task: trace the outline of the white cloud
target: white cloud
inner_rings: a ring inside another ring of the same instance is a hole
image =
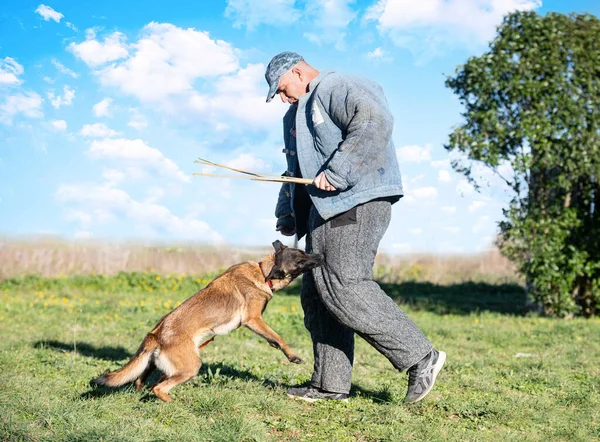
[[[148,126],[148,123],[146,119],[138,110],[134,108],[129,108],[130,112],[132,115],[132,119],[128,122],[128,126],[132,127],[139,131],[143,130],[144,129]]]
[[[455,206],[445,206],[441,207],[441,210],[446,213],[451,214],[456,213],[457,209]]]
[[[424,147],[416,145],[411,145],[407,146],[404,146],[396,149],[398,159],[401,164],[408,163],[419,163],[431,160],[431,146],[428,145]]]
[[[148,122],[147,121],[143,116],[139,115],[140,116],[135,116],[132,120],[128,122],[128,126],[132,127],[137,130],[140,131],[144,129],[148,126]]]
[[[13,120],[16,115],[21,114],[30,118],[41,118],[43,115],[41,108],[43,101],[42,97],[38,94],[34,92],[25,92],[12,95],[7,97],[4,103],[0,104],[0,122],[11,125]]]
[[[70,69],[65,66],[57,60],[53,58],[52,63],[60,72],[70,76],[74,78],[78,78],[79,75]]]
[[[393,61],[393,58],[385,51],[380,47],[376,47],[373,51],[367,53],[367,58],[375,60],[386,61],[386,62]]]
[[[207,223],[192,216],[179,217],[173,214],[167,207],[150,202],[141,202],[134,199],[126,192],[109,184],[93,186],[85,185],[66,184],[60,186],[54,195],[57,201],[63,204],[79,206],[75,211],[66,212],[71,221],[81,222],[84,226],[92,221],[92,217],[88,218],[87,213],[103,213],[110,219],[116,219],[118,214],[124,217],[129,223],[135,223],[137,231],[152,233],[164,231],[177,238],[216,243],[224,241],[222,236],[211,228]]]
[[[431,165],[433,168],[440,169],[451,169],[451,164],[449,159],[443,159],[445,160],[441,160],[431,161]]]
[[[129,55],[125,41],[125,37],[121,32],[116,32],[104,38],[104,43],[101,43],[95,39],[95,32],[88,30],[86,41],[79,44],[73,42],[66,48],[80,58],[88,65],[92,67],[97,67],[109,62],[125,58]]]
[[[10,57],[5,57],[2,61],[0,58],[0,85],[6,85],[13,86],[21,84],[22,80],[18,77],[24,73],[23,66]]]
[[[91,138],[104,138],[113,137],[119,135],[120,133],[107,127],[105,124],[99,123],[93,124],[85,124],[79,132],[81,136]]]
[[[403,184],[404,190],[406,194],[410,194],[413,188],[414,188],[421,185],[421,184],[425,179],[425,174],[421,174],[416,176],[406,174],[404,175],[403,176]]]
[[[57,97],[53,91],[49,92],[47,95],[51,103],[54,108],[59,109],[63,105],[67,106],[72,104],[73,99],[75,96],[75,91],[68,86],[64,86],[63,90],[63,94],[62,98],[59,94]]]
[[[449,233],[452,234],[457,234],[460,232],[460,228],[456,226],[450,226],[442,228],[444,231]]]
[[[98,73],[103,84],[117,87],[127,94],[133,95],[143,101],[161,101],[169,96],[192,91],[194,81],[198,78],[210,78],[236,71],[238,64],[238,60],[231,45],[221,40],[212,40],[207,32],[202,32],[191,29],[183,29],[170,24],[161,24],[152,22],[143,28],[143,37],[136,43],[132,44],[133,55],[121,63],[115,63],[102,69]],[[200,53],[202,58],[199,63]]]
[[[473,201],[468,207],[468,211],[471,213],[476,211],[486,206],[488,204],[482,201]]]
[[[114,169],[104,169],[102,173],[103,178],[107,181],[107,185],[113,186],[117,184],[122,181],[125,177],[125,173],[121,171]]]
[[[261,24],[265,24],[279,26],[285,26],[295,22],[301,17],[301,11],[294,8],[295,0],[228,0],[225,12],[225,16],[232,19],[234,27],[245,27],[248,29],[253,29]]]
[[[379,0],[376,4],[366,10],[365,19],[376,21],[380,32],[389,36],[395,44],[419,52],[437,53],[444,46],[472,46],[485,44],[493,38],[497,27],[505,14],[518,10],[532,10],[541,6],[541,0],[421,0],[417,1],[407,0]]]
[[[266,86],[264,82],[264,66],[260,64],[251,64],[244,68],[240,69],[233,75],[220,77],[215,84],[215,95],[211,97],[204,97],[200,102],[200,107],[196,102],[196,110],[201,113],[206,112],[212,115],[214,119],[220,120],[231,117],[249,124],[254,127],[262,127],[271,125],[274,121],[278,121],[286,110],[284,106],[265,102],[266,92]],[[235,106],[230,105],[235,102]]]
[[[67,128],[67,124],[65,120],[55,120],[51,121],[51,124],[54,128],[55,129],[59,131],[65,131]]]
[[[131,95],[180,121],[190,120],[207,122],[218,130],[232,126],[231,119],[246,123],[248,127],[255,129],[271,126],[283,116],[286,107],[265,103],[266,87],[264,79],[264,64],[250,64],[244,68],[240,68],[237,55],[239,51],[226,42],[211,39],[208,33],[191,29],[183,29],[170,24],[151,23],[143,28],[141,38],[130,45],[131,54],[128,58],[94,70],[103,85],[116,87],[122,92]],[[144,117],[133,119],[128,125],[141,131],[147,124]],[[198,54],[202,54],[202,62],[198,61]]]
[[[450,173],[446,170],[439,170],[438,173],[438,181],[441,182],[451,182],[452,180]]]
[[[69,28],[76,32],[78,32],[78,28],[70,22],[65,22],[65,25]]]
[[[53,20],[58,23],[65,16],[61,13],[56,11],[52,8],[41,3],[34,12],[38,14],[46,21]]]
[[[513,194],[512,190],[507,184],[505,180],[514,180],[515,172],[509,161],[503,160],[495,170],[487,166],[480,161],[470,160],[466,154],[456,151],[451,151],[449,155],[449,160],[455,163],[460,167],[470,169],[471,176],[476,182],[482,190],[486,190],[496,195],[496,197],[504,198],[508,194]],[[465,185],[461,185],[460,191],[467,191],[466,195],[470,192]]]
[[[410,233],[414,235],[421,235],[423,233],[423,229],[421,228],[413,228],[408,230],[409,232]]]
[[[167,193],[164,188],[164,187],[155,186],[151,186],[147,191],[148,197],[145,201],[149,203],[154,203],[158,201],[164,197]]]
[[[109,108],[113,101],[111,98],[104,98],[103,100],[97,103],[93,106],[93,112],[96,117],[109,116],[110,116],[110,112]]]
[[[225,165],[233,168],[260,173],[269,171],[270,167],[268,163],[261,159],[257,158],[251,154],[244,153],[240,155],[234,159],[226,162]]]
[[[80,223],[84,225],[89,225],[92,220],[92,215],[89,213],[87,213],[80,210],[69,209],[65,214],[65,220],[68,221],[76,222]]]
[[[457,193],[461,195],[462,196],[466,196],[475,194],[476,192],[473,186],[465,179],[461,179],[457,185],[456,188]]]
[[[490,217],[486,215],[479,217],[475,224],[474,224],[472,228],[472,232],[476,234],[487,231],[491,230],[495,227],[493,222],[492,222]]]
[[[434,187],[423,187],[412,190],[412,195],[418,199],[427,200],[434,200],[437,198],[438,194],[437,189]]]
[[[123,139],[105,139],[91,141],[89,152],[92,157],[97,158],[116,159],[122,163],[127,162],[136,167],[142,167],[150,169],[162,175],[168,176],[184,182],[190,182],[191,178],[180,169],[175,162],[167,158],[157,149],[149,147],[143,140],[137,139],[133,140]]]
[[[404,199],[407,203],[411,204],[420,203],[430,203],[436,201],[438,197],[438,192],[436,188],[429,186],[424,187],[416,188],[406,192]]]
[[[345,49],[345,42],[346,30],[350,22],[353,21],[357,14],[349,5],[354,0],[313,0],[307,3],[304,20],[310,21],[314,30],[303,35],[310,41],[317,44],[333,44],[336,48],[341,50]]]

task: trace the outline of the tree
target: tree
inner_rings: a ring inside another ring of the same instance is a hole
[[[445,148],[465,160],[453,162],[453,167],[464,175],[480,190],[480,180],[474,173],[474,164],[483,165],[498,174],[510,188],[512,198],[500,224],[498,244],[502,252],[512,260],[527,279],[531,297],[547,314],[562,317],[570,315],[598,315],[600,311],[600,20],[592,15],[551,13],[541,16],[533,12],[516,12],[506,16],[487,52],[480,56],[471,58],[446,80],[446,84],[459,98],[464,108],[464,122],[454,129]]]

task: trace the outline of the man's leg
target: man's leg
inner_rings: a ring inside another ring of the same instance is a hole
[[[398,369],[403,371],[415,365],[431,352],[432,344],[410,319],[372,279],[372,271],[379,243],[389,224],[391,217],[391,204],[386,201],[373,201],[356,207],[356,219],[349,218],[349,222],[339,223],[334,219],[327,222],[317,222],[311,233],[312,246],[319,244],[318,252],[323,254],[325,258],[324,265],[313,270],[314,279],[321,300],[331,315],[346,327],[354,330],[381,353]],[[316,346],[315,360],[319,359],[321,382],[325,379],[335,385],[336,369],[337,362],[330,360],[327,351],[321,351],[322,347]],[[346,377],[347,373],[343,371],[342,376]]]
[[[310,272],[303,275],[303,282],[301,299],[305,317],[305,326],[309,330],[313,344],[314,366],[314,371],[312,376],[311,385],[324,391],[347,394],[350,390],[353,360],[354,354],[354,331],[341,324],[331,315],[319,297],[315,285],[313,276]]]
[[[351,382],[352,367],[354,354],[354,332],[337,321],[327,309],[320,298],[316,288],[313,273],[309,272],[303,275],[301,297],[305,326],[309,330],[313,344],[314,368],[311,384],[314,387],[331,392],[349,394]],[[309,223],[309,232],[306,238],[306,253],[322,253],[323,244],[313,241],[312,232],[320,219],[314,207],[311,211]]]

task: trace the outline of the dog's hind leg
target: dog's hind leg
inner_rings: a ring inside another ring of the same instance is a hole
[[[139,378],[134,383],[136,391],[140,391],[143,389],[144,385],[148,378],[153,372],[156,368],[156,367],[153,361],[151,361],[147,368],[145,370]]]
[[[157,365],[160,369],[162,365],[169,369],[164,370],[167,374],[160,379],[166,378],[157,384],[152,390],[157,397],[166,402],[170,402],[173,400],[168,393],[174,387],[188,381],[198,373],[201,365],[201,361],[197,352],[197,348],[192,340],[190,340],[184,344],[173,345],[169,348],[163,348],[160,355],[157,360]]]

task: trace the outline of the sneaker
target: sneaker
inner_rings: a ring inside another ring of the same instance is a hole
[[[442,351],[438,352],[434,348],[429,354],[416,364],[411,367],[408,371],[409,376],[408,389],[404,402],[410,403],[414,403],[419,401],[429,394],[435,383],[438,374],[442,368],[446,360],[446,354]]]
[[[317,388],[312,386],[306,387],[298,387],[290,388],[287,393],[288,397],[300,399],[311,403],[320,400],[337,400],[347,402],[348,398],[348,394],[340,393],[328,392]]]

